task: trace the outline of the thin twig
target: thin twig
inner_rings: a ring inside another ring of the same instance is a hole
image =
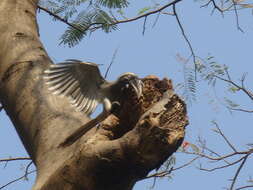
[[[191,55],[193,58],[194,67],[195,73],[195,80],[196,78],[196,70],[197,72],[196,58],[193,48],[188,38],[185,33],[184,29],[182,25],[178,15],[176,11],[176,4],[173,4],[173,13],[175,16],[180,29],[184,39],[185,39],[186,42],[189,47],[190,51],[191,51]]]
[[[244,84],[245,78],[246,80],[247,73],[244,73],[242,76],[241,80],[241,84],[242,88],[245,88]]]
[[[239,190],[244,189],[253,188],[253,185],[245,185],[247,186],[243,186],[235,189],[235,190]]]
[[[173,167],[168,170],[162,172],[158,172],[145,177],[142,179],[147,179],[155,177],[155,178],[158,177],[164,177],[168,175],[173,171]]]
[[[239,17],[236,5],[236,2],[233,0],[232,1],[233,5],[236,18],[236,21],[237,29],[243,33],[244,33],[244,32],[240,26],[239,21]]]
[[[219,134],[220,134],[231,149],[235,152],[237,152],[236,148],[232,145],[232,144],[227,138],[221,130],[216,122],[213,121],[213,123],[218,130]]]
[[[201,8],[204,7],[208,7],[208,6],[211,2],[213,5],[215,11],[216,8],[219,12],[223,13],[225,11],[219,7],[216,3],[215,0],[209,0],[206,4],[202,5]]]
[[[253,110],[249,110],[238,108],[234,108],[228,107],[228,109],[235,111],[239,111],[249,113],[253,113]]]
[[[146,28],[147,15],[144,19],[143,26],[142,35],[144,36]]]
[[[30,163],[26,166],[25,171],[25,178],[27,178],[27,175],[29,168],[33,163],[33,161],[29,162]]]
[[[191,164],[199,158],[201,157],[198,156],[192,159],[188,162],[178,167],[174,168],[173,167],[168,170],[167,170],[160,172],[155,173],[145,177],[142,179],[146,179],[156,177],[164,177],[168,175],[173,171],[175,171],[183,168]]]
[[[178,170],[183,168],[191,164],[196,160],[200,158],[199,156],[198,156],[194,158],[188,162],[178,167],[174,168],[173,169],[172,171]]]
[[[216,75],[213,76],[221,80],[231,84],[238,88],[238,89],[243,91],[251,100],[253,100],[253,96],[252,92],[251,92],[247,90],[241,86],[240,86],[234,82],[230,80],[226,79]]]
[[[108,67],[107,68],[104,78],[107,78],[107,76],[111,67],[114,62],[119,48],[116,48],[114,52],[110,63]]]
[[[225,69],[224,69],[228,79],[231,81],[232,81],[232,79],[228,71],[228,68],[226,66]]]
[[[172,16],[175,16],[174,13],[168,12],[162,12],[161,14]]]
[[[233,190],[233,188],[237,179],[237,177],[238,177],[241,170],[246,162],[247,159],[249,155],[246,155],[243,160],[239,167],[238,168],[233,179],[232,180],[231,187],[230,185],[230,190]]]
[[[157,177],[154,177],[153,183],[151,187],[149,188],[152,189],[155,187]]]
[[[202,145],[203,150],[205,150],[211,153],[212,154],[216,155],[218,157],[223,157],[221,155],[207,147],[206,146],[205,144],[203,147]],[[230,164],[230,162],[229,162],[225,159],[220,159],[223,160],[225,163]],[[214,160],[217,161],[221,161],[219,160]]]
[[[29,168],[32,164],[33,162],[32,161],[26,166],[24,175],[23,175],[20,177],[15,179],[0,187],[0,189],[2,189],[10,185],[11,184],[23,179],[27,179],[27,176],[32,173],[36,172],[36,170],[30,171],[29,173]]]
[[[152,28],[154,28],[158,21],[161,14],[161,12],[159,12],[156,17],[154,23],[152,24]]]
[[[0,187],[0,189],[2,189],[6,187],[11,184],[23,179],[24,178],[28,175],[37,171],[35,170],[28,172],[22,176],[11,181],[4,185]]]
[[[75,29],[82,33],[86,32],[85,31],[79,28],[73,24],[69,22],[65,19],[52,12],[45,8],[38,5],[37,6],[38,8],[44,11],[49,14],[49,15],[54,17],[62,22]]]
[[[187,152],[187,151],[183,153],[194,155],[197,155],[210,160],[217,161],[232,157],[236,155],[240,155],[245,154],[245,155],[247,154],[251,154],[252,152],[252,150],[247,150],[249,151],[234,152],[230,154],[225,155],[220,157],[212,157],[202,153],[194,152]]]
[[[27,157],[18,157],[14,158],[10,158],[0,159],[0,162],[7,162],[11,161],[24,160],[31,160],[31,158]]]
[[[231,164],[222,165],[224,166],[215,167],[210,169],[204,168],[198,168],[201,170],[210,172],[221,169],[229,167],[234,165],[240,162],[246,158],[244,157],[241,158],[235,161],[230,163]]]

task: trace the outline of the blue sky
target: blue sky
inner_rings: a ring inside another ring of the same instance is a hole
[[[187,44],[182,36],[174,17],[162,15],[154,28],[152,26],[156,16],[148,16],[145,36],[142,35],[143,20],[120,25],[118,31],[108,34],[99,31],[86,38],[77,46],[73,48],[58,45],[60,36],[66,27],[63,23],[52,21],[51,17],[41,11],[38,17],[41,39],[47,52],[54,62],[59,62],[70,58],[93,62],[105,65],[100,67],[102,73],[104,73],[112,58],[114,51],[118,49],[117,56],[107,79],[113,80],[123,72],[133,72],[142,77],[151,74],[172,79],[175,85],[184,81],[183,64],[178,61],[177,54],[187,58],[190,54]],[[253,75],[252,76],[253,67],[252,63],[253,21],[250,10],[240,12],[240,24],[246,33],[242,33],[236,29],[236,22],[234,12],[228,13],[223,19],[217,12],[211,16],[211,9],[201,8],[199,3],[189,1],[178,4],[178,12],[185,30],[196,54],[202,57],[213,55],[217,62],[228,65],[233,79],[238,80],[243,73],[248,72],[246,84],[252,87]],[[252,143],[252,125],[253,121],[252,114],[236,113],[230,114],[217,100],[215,96],[222,100],[224,96],[228,96],[236,102],[252,109],[252,103],[242,94],[230,95],[227,91],[227,85],[220,81],[215,90],[202,81],[197,86],[196,102],[188,106],[188,113],[191,125],[187,126],[186,140],[195,144],[198,136],[205,138],[210,147],[222,153],[229,153],[230,151],[221,138],[212,132],[211,120],[215,120],[239,150],[244,150],[247,143]],[[198,162],[186,168],[173,173],[173,178],[158,180],[154,189],[158,190],[173,189],[204,189],[208,190],[221,189],[229,185],[228,179],[232,177],[236,168],[231,168],[211,173],[202,172],[196,169]],[[4,111],[0,112],[0,158],[15,157],[24,157],[26,153],[16,133]],[[24,173],[24,167],[28,162],[17,161],[6,165],[0,162],[0,186],[1,186]],[[27,181],[21,181],[7,187],[8,190],[25,190],[30,189],[36,177],[32,174]],[[252,165],[244,169],[237,185],[243,185],[253,169]],[[136,184],[134,190],[145,190],[152,186],[152,180],[145,180]],[[190,157],[181,153],[177,153],[176,167],[188,161]],[[132,8],[129,14],[134,15],[134,10],[144,5],[140,3]],[[210,168],[210,163],[201,160],[202,165]],[[252,159],[247,162],[252,162]]]

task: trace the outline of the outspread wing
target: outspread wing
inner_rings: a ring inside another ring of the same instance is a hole
[[[49,69],[45,70],[44,74],[44,78],[50,90],[52,90],[54,94],[66,96],[70,98],[72,104],[76,107],[78,111],[82,111],[89,115],[94,111],[97,105],[101,99],[100,85],[105,82],[104,78],[100,74],[97,64],[87,62],[85,63],[78,60],[66,60],[68,61],[57,64],[52,64]]]

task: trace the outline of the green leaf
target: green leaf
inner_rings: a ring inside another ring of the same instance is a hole
[[[225,97],[224,99],[230,107],[234,108],[239,106],[240,105],[233,102],[233,101]]]
[[[243,8],[253,8],[253,4],[239,4],[239,6],[241,6]]]
[[[200,151],[199,147],[194,144],[190,143],[189,145],[192,149],[194,152],[199,153]]]
[[[234,86],[231,86],[228,90],[233,93],[235,93],[240,90],[240,89]]]
[[[87,32],[92,32],[96,30],[97,29],[101,29],[107,33],[117,29],[117,26],[113,24],[117,21],[116,20],[104,11],[99,8],[101,7],[96,6],[93,10],[88,12],[84,11],[83,11],[79,14],[77,16],[73,24],[77,27],[83,31],[80,31],[74,28],[70,27],[64,33],[61,38],[61,43],[59,44],[66,44],[70,47],[72,47],[76,45],[85,37]]]
[[[185,98],[189,103],[190,104],[194,101],[196,100],[196,88],[195,73],[194,69],[190,68],[185,65],[184,66],[184,94],[183,94]]]
[[[214,56],[209,56],[208,55],[207,60],[210,60],[214,58]]]
[[[152,8],[150,7],[145,7],[143,8],[138,11],[138,15],[140,15],[150,10]]]
[[[215,128],[211,129],[213,132],[220,134],[220,132]]]
[[[67,28],[67,29],[61,37],[60,40],[61,40],[60,45],[63,44],[65,45],[66,44],[70,47],[72,47],[78,44],[86,34],[86,32],[82,32],[74,28],[70,27]],[[83,30],[87,27],[81,24],[75,24],[76,27],[80,28],[80,30]]]
[[[112,8],[124,8],[128,6],[129,4],[127,0],[97,0],[98,3],[105,7]]]
[[[96,14],[93,19],[93,23],[100,23],[102,26],[102,30],[103,30],[107,33],[117,29],[117,26],[112,24],[117,21],[104,11],[102,10],[97,10]]]

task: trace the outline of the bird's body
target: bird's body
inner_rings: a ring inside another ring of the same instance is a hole
[[[79,112],[81,111],[89,115],[94,111],[98,103],[104,103],[105,99],[108,99],[111,103],[117,100],[119,91],[123,88],[132,85],[139,97],[141,93],[141,82],[135,74],[131,73],[125,73],[119,77],[116,81],[112,82],[106,81],[101,75],[97,64],[88,62],[82,62],[78,60],[69,60],[62,63],[50,65],[50,68],[45,71],[44,78],[49,88],[54,94],[66,96],[70,98],[71,104],[75,106]]]
[[[78,60],[66,60],[68,61],[57,64],[50,65],[49,69],[45,70],[44,74],[44,78],[46,83],[48,87],[54,94],[66,96],[70,99],[70,103],[75,107],[76,107],[77,111],[81,111],[88,115],[94,112],[95,109],[99,103],[103,103],[104,109],[103,114],[106,115],[111,111],[112,105],[114,102],[118,102],[119,95],[123,89],[131,87],[135,90],[137,97],[140,97],[142,93],[142,83],[140,79],[133,73],[125,73],[120,76],[116,81],[110,82],[104,79],[101,75],[97,64],[88,62],[82,62]],[[95,121],[90,122],[93,126]],[[99,118],[105,118],[100,115]],[[91,128],[91,126],[87,127],[85,128]]]

